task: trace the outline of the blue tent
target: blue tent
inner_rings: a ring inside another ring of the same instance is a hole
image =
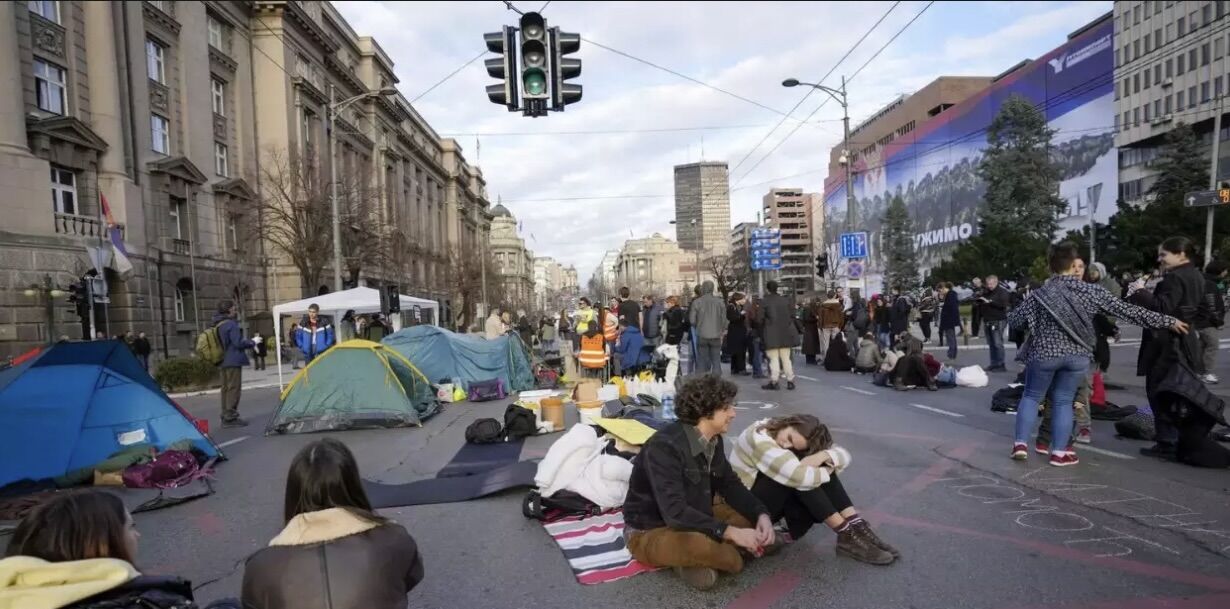
[[[517,334],[509,333],[491,341],[478,334],[458,334],[434,326],[418,325],[397,332],[384,338],[382,343],[403,355],[433,383],[439,383],[441,379],[447,378],[467,389],[472,382],[501,378],[507,391],[513,392],[534,389],[534,379],[528,352]]]
[[[195,447],[211,457],[222,454],[166,395],[120,340],[56,344],[35,358],[0,373],[0,486],[22,479],[45,479],[98,463],[129,444],[148,443],[160,449],[181,440],[191,440]]]

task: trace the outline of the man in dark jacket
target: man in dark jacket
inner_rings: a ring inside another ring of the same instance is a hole
[[[1005,359],[1004,332],[1008,312],[1011,302],[1011,294],[999,282],[997,276],[991,275],[986,278],[985,287],[981,296],[974,302],[981,312],[981,318],[984,324],[985,335],[990,353],[990,365],[987,370],[992,372],[997,371],[1006,371]]]
[[[850,308],[845,312],[846,322],[845,330],[846,334],[845,341],[851,360],[856,356],[858,345],[863,335],[869,330],[871,323],[867,302],[862,296],[859,288],[852,288],[850,295]]]
[[[221,418],[223,427],[244,427],[249,423],[240,417],[238,407],[240,400],[243,368],[249,363],[245,350],[255,347],[253,341],[244,338],[236,318],[237,313],[235,304],[229,300],[222,300],[218,307],[218,312],[213,316],[212,324],[218,328],[219,337],[224,353],[223,360],[220,365],[221,379]]]
[[[722,437],[735,417],[736,385],[711,374],[687,380],[674,400],[678,421],[655,433],[635,460],[623,509],[627,546],[632,556],[642,563],[657,567],[672,567],[692,587],[706,591],[716,583],[717,571],[736,574],[745,566],[741,550],[754,555],[773,552],[780,545],[764,505],[740,481],[727,460]],[[719,494],[724,502],[713,503]]]
[[[791,301],[784,296],[777,294],[778,284],[774,279],[766,283],[767,293],[763,300],[763,345],[770,364],[769,382],[762,388],[770,390],[779,390],[779,379],[785,377],[789,391],[795,389],[795,377],[790,353],[800,335]]]
[[[971,282],[972,293],[970,298],[971,310],[971,335],[976,338],[981,330],[983,315],[981,298],[984,294],[985,290],[980,278],[974,277]]]
[[[1202,361],[1204,372],[1202,379],[1205,383],[1215,384],[1220,381],[1214,373],[1219,344],[1219,335],[1225,319],[1225,297],[1220,285],[1228,272],[1221,262],[1213,261],[1205,269],[1205,280],[1204,305],[1194,325],[1199,334],[1202,351]]]
[[[662,343],[661,327],[660,326],[664,311],[662,305],[656,302],[652,294],[645,294],[642,298],[642,311],[643,327],[641,327],[641,332],[646,345],[655,347]]]
[[[942,340],[947,341],[947,358],[950,364],[954,362],[957,356],[958,350],[956,342],[956,331],[961,325],[959,298],[954,290],[952,282],[943,282],[938,289],[941,303],[939,330]]]
[[[144,331],[137,335],[133,342],[133,350],[135,354],[145,370],[149,372],[149,358],[152,352],[151,344]]]
[[[900,288],[893,288],[894,300],[891,307],[890,318],[890,329],[893,336],[898,336],[903,333],[908,332],[910,323],[910,315],[913,309],[913,305],[909,297],[902,292]]]

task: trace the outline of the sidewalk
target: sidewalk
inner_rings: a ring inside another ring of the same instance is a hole
[[[277,365],[269,361],[267,368],[261,371],[253,370],[251,365],[244,367],[242,375],[242,386],[243,390],[277,387],[279,383]],[[177,398],[216,394],[220,392],[220,388],[214,388],[205,390],[182,393],[168,394],[172,398]],[[282,365],[283,383],[287,384],[302,368],[294,370],[288,362]]]

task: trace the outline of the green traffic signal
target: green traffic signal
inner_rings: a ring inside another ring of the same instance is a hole
[[[546,78],[545,74],[542,70],[534,69],[528,69],[524,71],[523,80],[524,91],[528,94],[533,95],[542,95],[546,93]]]

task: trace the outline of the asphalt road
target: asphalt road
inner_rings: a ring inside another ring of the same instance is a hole
[[[878,532],[904,553],[892,567],[872,567],[834,556],[835,535],[820,527],[775,557],[753,562],[740,576],[724,578],[716,590],[704,594],[688,590],[667,571],[596,586],[579,586],[558,549],[538,524],[520,516],[521,492],[511,492],[473,502],[386,510],[381,513],[405,525],[419,542],[428,576],[410,595],[410,607],[625,609],[631,607],[714,608],[1011,608],[1044,607],[1127,609],[1162,607],[1190,609],[1230,607],[1230,472],[1201,470],[1139,457],[1140,442],[1115,439],[1110,423],[1095,422],[1093,450],[1082,450],[1080,466],[1056,469],[1034,454],[1024,463],[1008,460],[1013,416],[989,411],[990,394],[1014,375],[994,374],[990,388],[900,392],[870,385],[868,378],[799,364],[798,390],[767,392],[749,377],[739,377],[741,409],[733,427],[740,430],[763,416],[802,411],[819,415],[854,458],[842,481]],[[239,595],[244,559],[279,531],[285,470],[297,449],[319,436],[262,437],[260,433],[276,402],[276,388],[245,391],[242,408],[252,427],[216,433],[231,459],[217,468],[216,495],[181,506],[136,517],[142,537],[140,561],[147,571],[178,574],[194,580],[200,601]],[[463,443],[462,431],[473,418],[501,415],[504,403],[452,405],[420,429],[335,433],[357,453],[364,476],[393,483],[433,476]],[[186,408],[217,421],[217,395],[181,399]],[[522,458],[540,457],[556,435],[529,439]],[[1138,398],[1112,391],[1112,400],[1139,404]],[[961,357],[973,364],[986,356],[973,350]]]

